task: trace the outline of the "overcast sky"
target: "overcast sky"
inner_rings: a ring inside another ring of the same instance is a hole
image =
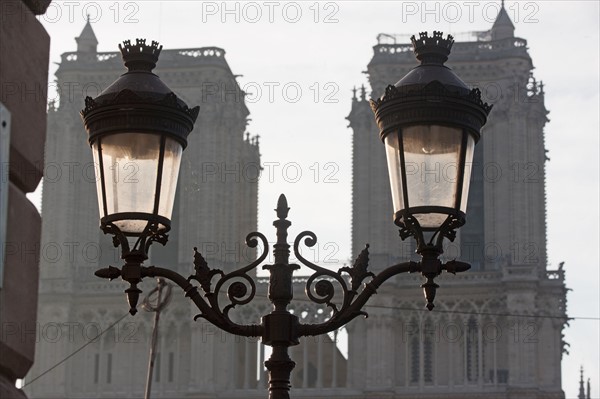
[[[61,53],[76,50],[75,36],[79,36],[88,13],[99,41],[99,51],[116,51],[119,41],[141,37],[159,41],[165,48],[220,47],[226,50],[226,59],[243,88],[254,95],[248,101],[251,120],[248,130],[253,134],[260,134],[262,161],[265,166],[259,189],[259,229],[272,240],[275,203],[279,194],[286,193],[291,208],[292,235],[306,229],[314,231],[319,237],[320,260],[338,260],[330,265],[336,269],[350,257],[351,189],[351,131],[345,118],[350,110],[352,87],[366,84],[365,70],[379,33],[412,35],[422,31],[442,30],[445,34],[489,30],[499,8],[499,2],[458,1],[454,2],[415,1],[393,2],[240,2],[148,1],[128,1],[67,2],[53,1],[46,15],[39,18],[51,36],[51,80]],[[599,159],[599,10],[597,1],[506,1],[506,8],[516,27],[516,36],[527,39],[536,79],[544,81],[550,121],[546,126],[546,144],[551,160],[547,165],[547,197],[549,268],[554,269],[564,260],[568,287],[574,290],[568,294],[568,315],[591,318],[573,320],[565,331],[571,354],[563,358],[563,387],[568,398],[576,397],[579,365],[583,364],[592,381],[592,392],[596,398],[600,390],[599,345]]]

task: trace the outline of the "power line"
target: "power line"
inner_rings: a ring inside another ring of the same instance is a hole
[[[125,312],[125,314],[103,331],[102,331],[79,348],[63,359],[30,381],[25,383],[21,388],[21,389],[31,384],[57,367],[62,364],[69,359],[89,345],[95,341],[104,334],[115,326],[122,320],[130,314]]]
[[[578,316],[572,317],[557,315],[525,314],[507,313],[481,312],[453,310],[435,309],[435,313],[456,314],[486,316],[508,317],[560,319],[565,321],[574,320],[585,320],[600,321],[600,317],[596,317]],[[35,381],[48,373],[69,359],[99,338],[101,336],[116,326],[122,320],[130,313],[126,313],[107,328],[101,332],[95,337],[90,340],[62,360],[22,386],[23,388],[31,384]],[[374,305],[366,305],[365,308],[375,308],[410,311],[425,312],[429,313],[427,309],[422,309],[396,306]],[[302,302],[315,303],[307,299],[296,299],[295,302]],[[255,297],[267,298],[266,295],[257,294]]]
[[[488,316],[511,317],[534,318],[565,319],[563,320],[591,320],[600,321],[600,317],[582,316],[576,316],[572,317],[560,315],[527,314],[483,312],[460,310],[446,310],[436,307],[432,314],[439,313],[455,314],[476,315]],[[366,304],[364,308],[376,308],[398,310],[414,311],[421,312],[430,313],[430,311],[424,308],[414,308],[397,306],[375,305]],[[302,298],[298,299],[294,298],[294,302],[302,302],[315,303],[308,299]],[[267,298],[267,295],[257,294],[255,297]]]

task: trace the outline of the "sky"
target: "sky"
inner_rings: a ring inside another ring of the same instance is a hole
[[[50,82],[61,53],[76,50],[75,36],[80,34],[88,14],[99,42],[98,51],[116,51],[118,43],[127,39],[144,38],[158,41],[166,48],[220,47],[226,50],[226,58],[242,89],[250,93],[247,100],[251,120],[247,131],[260,135],[261,160],[265,169],[259,183],[259,230],[273,240],[274,209],[279,193],[286,193],[290,207],[291,237],[303,230],[313,230],[319,238],[319,262],[337,269],[350,259],[351,190],[351,131],[345,118],[350,112],[352,87],[368,83],[364,71],[373,54],[379,33],[409,35],[436,30],[454,34],[459,41],[465,32],[489,30],[500,7],[499,2],[477,1],[358,1],[316,2],[108,1],[53,1],[45,16],[38,17],[51,37]],[[564,261],[568,288],[568,315],[576,318],[565,331],[570,353],[563,358],[563,388],[568,399],[577,395],[580,364],[592,379],[593,398],[600,392],[600,376],[599,215],[599,1],[507,1],[505,7],[516,28],[515,35],[527,40],[536,79],[544,82],[550,122],[545,127],[546,145],[550,159],[546,167],[549,270]],[[39,192],[31,199],[39,205]]]

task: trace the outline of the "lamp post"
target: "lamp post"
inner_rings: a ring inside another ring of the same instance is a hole
[[[167,240],[182,152],[187,145],[187,138],[199,113],[199,107],[190,109],[151,71],[155,66],[162,48],[156,41],[147,46],[145,39],[137,39],[135,46],[126,40],[123,46],[119,45],[127,71],[96,98],[86,97],[85,108],[81,112],[89,138],[96,169],[98,201],[100,208],[100,227],[105,234],[112,234],[115,246],[121,245],[122,254],[125,264],[120,270],[109,266],[108,277],[117,273],[131,285],[126,291],[132,316],[136,311],[141,290],[137,286],[142,278],[140,266],[147,257],[149,246],[155,241],[165,244]],[[138,238],[132,249],[129,244],[128,236]],[[120,169],[128,171],[127,176],[121,176]]]
[[[292,275],[301,266],[289,263],[290,249],[287,231],[291,223],[287,218],[289,209],[285,195],[280,195],[277,205],[275,225],[277,240],[273,247],[274,263],[262,266],[270,273],[268,297],[273,306],[272,311],[262,317],[260,324],[243,325],[231,320],[230,309],[250,303],[256,293],[256,284],[249,273],[264,262],[269,252],[269,244],[264,235],[256,231],[246,236],[246,244],[253,249],[263,244],[259,258],[243,268],[227,273],[209,267],[202,255],[194,248],[194,273],[187,278],[167,268],[143,265],[152,242],[166,243],[181,154],[198,113],[198,107],[190,109],[152,73],[160,52],[157,42],[147,45],[139,38],[134,46],[128,41],[120,48],[128,71],[95,99],[88,97],[82,115],[98,168],[98,191],[101,230],[112,235],[115,246],[121,245],[124,264],[121,268],[111,266],[96,271],[97,276],[112,279],[120,277],[130,284],[126,291],[131,315],[135,314],[140,291],[137,285],[143,278],[166,278],[179,285],[201,312],[194,318],[202,317],[227,332],[245,337],[261,337],[263,344],[273,346],[272,355],[265,363],[269,376],[269,398],[274,399],[289,398],[290,376],[295,364],[288,355],[288,348],[299,343],[299,337],[320,335],[338,329],[359,315],[367,315],[362,309],[383,282],[400,273],[419,272],[427,279],[422,286],[428,310],[432,309],[437,286],[433,279],[444,270],[451,273],[466,271],[471,266],[459,261],[440,262],[443,238],[454,240],[456,228],[464,224],[473,149],[491,107],[481,101],[479,89],[471,90],[444,64],[453,43],[452,37],[442,38],[441,32],[435,32],[432,38],[421,32],[419,39],[412,38],[417,58],[422,62],[394,86],[389,86],[382,97],[371,102],[386,149],[395,215],[402,240],[414,235],[421,262],[405,262],[390,266],[376,275],[368,271],[368,245],[358,256],[352,267],[345,267],[335,272],[313,264],[301,255],[300,245],[315,246],[317,238],[313,232],[304,231],[294,239],[293,252],[299,262],[313,271],[306,283],[305,292],[310,301],[330,307],[331,316],[326,322],[305,325],[286,308],[293,299]],[[424,182],[409,168],[427,168],[440,163],[454,167],[456,174],[451,180]],[[110,172],[114,163],[139,162],[139,182],[131,186],[114,180]],[[340,302],[332,302],[337,289],[341,292]],[[136,240],[133,246],[129,245],[128,237]]]

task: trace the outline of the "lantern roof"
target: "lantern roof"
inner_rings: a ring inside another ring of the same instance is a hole
[[[185,147],[187,143],[187,138],[199,113],[199,106],[191,108],[165,85],[152,71],[155,67],[162,48],[158,42],[152,41],[149,46],[144,39],[136,39],[135,45],[128,40],[123,42],[123,46],[119,45],[124,63],[129,70],[122,75],[96,98],[85,97],[85,108],[80,112],[88,131],[90,144],[97,136],[117,131],[124,132],[136,132],[143,131],[159,133],[168,133],[175,137]]]
[[[442,64],[448,59],[454,40],[450,34],[445,40],[442,36],[442,32],[434,31],[432,37],[428,36],[427,32],[421,32],[418,39],[412,37],[413,46],[416,57],[421,61],[420,65],[412,69],[407,75],[394,85],[389,85],[381,97],[370,101],[371,107],[375,114],[380,130],[380,136],[382,141],[388,133],[400,127],[427,124],[436,124],[466,128],[472,133],[477,141],[480,135],[480,129],[485,123],[492,106],[482,101],[480,89],[471,89],[449,68]]]
[[[470,91],[467,85],[449,68],[444,65],[447,60],[455,40],[449,34],[445,40],[442,36],[442,32],[434,31],[433,36],[429,37],[427,32],[421,32],[418,39],[413,35],[411,39],[415,56],[422,63],[414,68],[393,86],[397,88],[406,88],[415,89],[424,87],[433,81],[437,81],[448,88],[461,94],[466,94]]]
[[[199,107],[189,109],[185,102],[176,96],[152,71],[156,66],[162,48],[157,41],[153,41],[148,46],[145,39],[136,39],[136,44],[132,45],[130,40],[123,41],[123,46],[119,44],[124,64],[129,69],[102,92],[97,98],[90,101],[86,98],[86,108],[81,112],[84,116],[95,107],[122,101],[132,101],[137,103],[145,101],[152,102],[158,102],[163,105],[173,107],[186,113],[195,121],[199,111]]]

